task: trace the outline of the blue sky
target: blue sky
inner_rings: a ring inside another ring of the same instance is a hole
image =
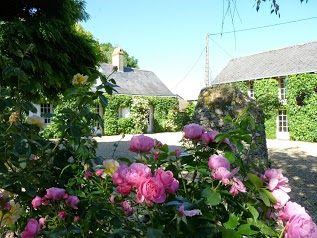
[[[223,25],[223,2],[227,3],[228,0],[162,0],[158,1],[142,0],[117,0],[113,1],[97,0],[86,0],[86,10],[91,18],[82,24],[85,29],[90,32],[102,43],[110,43],[127,51],[129,55],[136,58],[141,69],[153,71],[170,90],[186,99],[197,99],[200,91],[205,85],[205,59],[206,33],[211,34],[221,32],[223,27],[223,32],[258,27],[309,18],[317,16],[317,1],[313,0],[301,4],[299,0],[278,0],[280,7],[280,18],[274,14],[270,14],[270,0],[263,3],[259,12],[255,11],[254,0],[238,0],[233,20],[230,15],[226,16]],[[210,36],[209,43],[209,63],[211,80],[223,69],[230,59],[317,40],[317,18],[314,19],[248,31],[220,35]]]

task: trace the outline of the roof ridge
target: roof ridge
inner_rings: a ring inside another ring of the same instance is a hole
[[[243,56],[234,58],[230,60],[230,61],[234,60],[248,57],[253,56],[264,54],[265,54],[278,51],[288,49],[297,47],[306,45],[316,43],[317,45],[317,41],[310,41],[312,42],[308,42],[300,44],[293,45],[281,48],[272,49],[267,51],[257,53]]]

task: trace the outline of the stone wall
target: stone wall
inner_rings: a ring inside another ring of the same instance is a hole
[[[232,126],[224,122],[224,119],[227,115],[238,120],[245,115],[250,115],[255,119],[256,129],[252,133],[252,141],[251,145],[257,145],[255,146],[251,146],[249,158],[256,159],[263,159],[264,161],[268,161],[268,154],[266,140],[264,121],[265,119],[263,111],[256,105],[254,101],[244,94],[238,89],[226,86],[217,86],[215,87],[210,87],[203,89],[200,93],[193,117],[193,122],[202,125],[207,130],[216,130],[223,133],[232,130]]]

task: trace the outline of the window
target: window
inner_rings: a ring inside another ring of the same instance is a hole
[[[53,113],[53,105],[49,103],[42,103],[40,106],[40,114]],[[51,122],[51,117],[45,117],[44,115],[44,121],[46,125],[49,125]]]
[[[287,117],[286,110],[279,110],[278,117],[278,131],[281,132],[286,132],[290,131],[288,129],[288,119]]]
[[[119,108],[119,116],[118,114],[119,118],[124,117],[126,118],[130,116],[130,108],[128,107],[124,107],[126,108]]]
[[[254,81],[249,81],[248,84],[248,95],[249,97],[254,99]]]
[[[279,81],[279,88],[278,86],[279,92],[279,98],[281,101],[285,101],[286,99],[286,87],[287,79],[285,78],[281,78],[277,81]]]

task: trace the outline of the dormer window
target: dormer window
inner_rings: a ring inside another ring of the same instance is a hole
[[[254,81],[248,81],[248,96],[253,99],[254,99]]]

